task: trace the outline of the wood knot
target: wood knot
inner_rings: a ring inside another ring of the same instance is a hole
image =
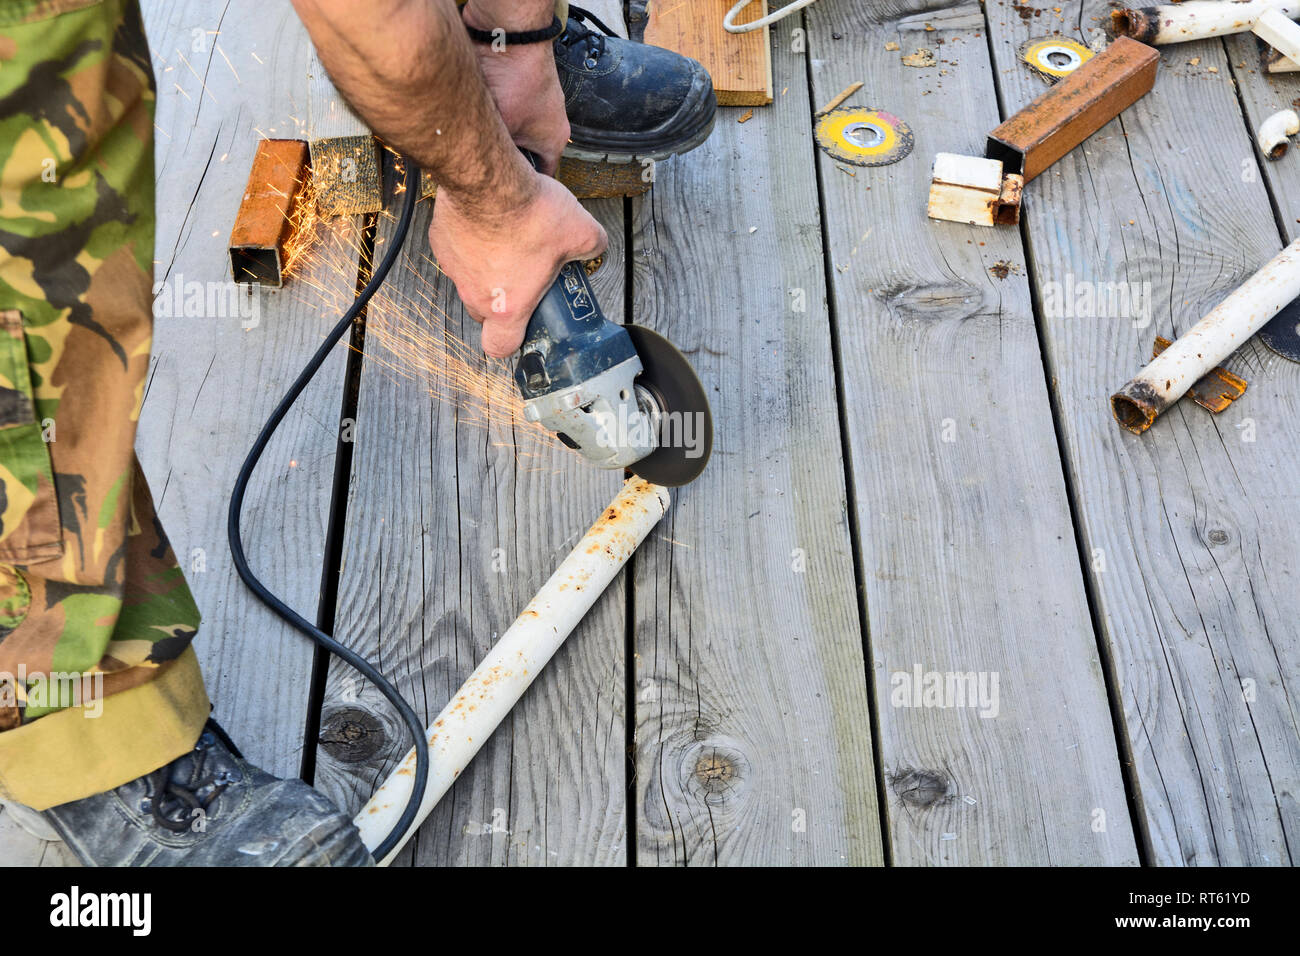
[[[892,313],[905,320],[963,320],[979,313],[984,307],[984,293],[964,280],[929,284],[901,283],[889,288],[879,290],[877,294],[884,299]]]
[[[360,708],[348,707],[334,711],[324,719],[319,738],[320,745],[332,758],[345,763],[357,763],[366,761],[387,745],[387,736],[382,724],[373,714]]]
[[[749,769],[747,760],[737,749],[723,745],[704,743],[696,750],[694,762],[690,766],[688,789],[698,795],[710,806],[735,802],[743,791]]]
[[[948,802],[951,798],[951,782],[944,772],[928,769],[915,769],[907,768],[891,776],[891,786],[894,792],[906,805],[917,807],[929,807]]]
[[[1227,544],[1231,539],[1230,534],[1225,530],[1216,528],[1209,531],[1207,535],[1207,540],[1210,546],[1221,546]]]

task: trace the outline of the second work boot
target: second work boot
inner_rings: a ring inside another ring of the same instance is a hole
[[[703,143],[713,128],[717,105],[710,76],[699,62],[668,50],[622,39],[586,10],[571,4],[565,31],[554,42],[554,51],[571,128],[571,140],[563,155],[586,161],[623,163],[665,159],[672,154],[685,152]],[[600,32],[587,26],[584,21],[592,23]]]
[[[159,769],[109,791],[39,812],[28,810],[66,842],[84,864],[102,866],[371,866],[373,859],[352,822],[325,797],[299,780],[281,780],[245,762],[211,721],[191,751]]]

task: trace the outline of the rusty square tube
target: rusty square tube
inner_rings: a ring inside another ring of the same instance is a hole
[[[237,282],[252,283],[281,287],[285,244],[292,233],[295,204],[310,174],[307,142],[298,140],[278,140],[266,139],[259,142],[243,197],[229,241],[229,254],[232,278]]]
[[[1020,173],[1026,182],[1030,181],[1150,90],[1154,82],[1159,55],[1154,47],[1120,36],[1102,53],[1091,58],[1074,72],[988,134],[986,157],[1001,160],[1007,173]]]

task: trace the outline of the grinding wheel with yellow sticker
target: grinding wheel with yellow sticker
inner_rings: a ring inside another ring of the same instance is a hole
[[[885,111],[855,107],[840,107],[819,115],[816,122],[815,135],[820,147],[835,159],[858,166],[881,166],[899,161],[912,151],[914,143],[913,134],[907,124],[896,116]]]
[[[1075,40],[1061,36],[1030,38],[1021,46],[1019,52],[1022,59],[1036,72],[1052,81],[1068,76],[1095,55],[1092,50]]]

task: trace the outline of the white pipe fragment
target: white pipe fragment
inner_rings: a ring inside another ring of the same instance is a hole
[[[1120,425],[1136,434],[1144,432],[1161,412],[1180,398],[1198,381],[1247,340],[1285,306],[1300,295],[1300,239],[1283,250],[1158,356],[1111,398],[1112,413]]]
[[[1225,0],[1187,0],[1187,2],[1139,8],[1112,10],[1111,15],[1113,32],[1153,45],[1163,45],[1251,31],[1259,17],[1270,10],[1290,18],[1300,17],[1300,0],[1250,0],[1246,2],[1229,2]]]
[[[1300,118],[1295,111],[1289,109],[1275,113],[1262,123],[1257,134],[1257,142],[1264,155],[1271,160],[1277,160],[1287,152],[1289,141],[1288,137],[1300,133]]]
[[[1252,31],[1272,47],[1281,56],[1272,60],[1267,67],[1269,73],[1300,71],[1300,25],[1279,11],[1271,9],[1261,14],[1252,27]]]
[[[428,784],[416,818],[395,848],[378,865],[388,865],[454,782],[666,511],[671,501],[667,489],[635,477],[629,479],[608,507],[506,631],[427,730],[430,761]],[[412,792],[416,759],[413,747],[353,820],[366,846],[373,850],[395,826]]]

